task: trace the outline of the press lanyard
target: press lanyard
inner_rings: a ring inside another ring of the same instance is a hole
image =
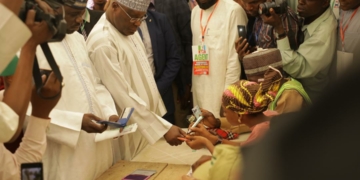
[[[204,41],[204,37],[207,26],[217,6],[219,1],[221,0],[218,0],[214,7],[214,8],[207,20],[205,27],[205,29],[202,25],[202,20],[203,10],[201,10],[200,15],[200,24],[202,36],[202,44]]]
[[[340,21],[340,35],[342,43],[342,48],[343,52],[345,50],[344,47],[344,43],[345,33],[351,21],[356,14],[358,10],[359,6],[358,8],[356,8],[354,12],[352,14],[349,20],[346,24],[344,28],[343,28],[344,12],[342,13],[342,17]]]

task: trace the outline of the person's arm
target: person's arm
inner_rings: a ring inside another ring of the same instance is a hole
[[[0,128],[1,132],[0,137],[0,143],[8,142],[13,136],[17,130],[18,128],[19,120],[18,122],[19,117],[8,105],[2,102],[0,102]]]
[[[26,43],[21,50],[20,56],[14,76],[13,74],[11,85],[7,89],[4,95],[3,102],[13,109],[19,116],[19,123],[17,131],[10,141],[15,140],[21,131],[24,119],[25,118],[29,100],[30,101],[32,86],[32,69],[37,45],[47,41],[52,35],[52,34],[48,28],[46,22],[36,23],[34,22],[35,14],[35,10],[30,10],[27,15],[26,24],[33,33],[33,35]]]
[[[236,146],[240,146],[241,143],[236,141],[231,141],[226,139],[222,139],[221,142],[221,144],[226,144]],[[212,145],[214,145],[219,141],[219,137],[215,135],[211,135],[211,136],[206,137],[209,141],[210,143],[211,141]]]
[[[232,13],[229,20],[228,33],[228,48],[227,67],[225,81],[225,85],[224,89],[226,89],[228,85],[229,85],[239,80],[241,68],[240,67],[240,63],[238,59],[238,55],[236,51],[235,44],[235,42],[238,38],[237,25],[242,25],[246,26],[248,21],[247,16],[244,10],[239,6],[239,7],[235,8]]]
[[[164,70],[160,78],[156,80],[157,86],[160,93],[161,94],[165,94],[166,92],[172,84],[176,76],[179,71],[181,64],[181,59],[179,54],[175,36],[169,21],[166,16],[160,16],[162,17],[160,22],[161,24],[162,32],[164,33],[163,37],[165,41],[165,45],[166,49],[165,52],[163,49],[159,50],[163,53],[166,53],[166,65]]]
[[[0,166],[0,179],[20,179],[20,164],[23,163],[39,162],[41,160],[46,148],[46,136],[45,132],[47,127],[51,120],[49,120],[38,118],[31,116],[23,139],[19,147],[13,155],[10,151],[8,151],[1,143],[0,148],[0,159],[2,160]]]
[[[19,147],[16,151],[14,155],[16,158],[18,163],[33,162],[37,162],[41,161],[41,160],[46,148],[46,129],[50,123],[50,119],[45,119],[39,118],[32,116],[30,116],[29,122],[26,129],[24,136],[21,143]]]
[[[93,51],[89,55],[93,63],[102,82],[110,92],[116,104],[117,104],[121,107],[134,107],[134,111],[131,117],[133,121],[137,123],[142,134],[148,141],[151,144],[156,143],[155,142],[168,132],[172,125],[168,122],[148,109],[147,104],[132,90],[131,86],[127,83],[128,80],[120,68],[121,64],[114,64],[112,58],[118,57],[116,49],[109,45],[106,45],[98,47]]]
[[[294,51],[290,48],[289,39],[286,37],[277,41],[278,47],[280,51],[282,58],[284,69],[289,75],[295,78],[306,78],[313,77],[325,68],[329,67],[332,61],[336,46],[336,25],[329,21],[325,21],[313,32],[311,36],[302,43],[297,51]],[[328,23],[331,24],[324,25]]]
[[[335,51],[337,38],[336,30],[337,24],[330,14],[327,19],[322,22],[314,22],[317,23],[321,23],[314,27],[316,24],[309,24],[307,28],[304,33],[305,40],[296,51],[291,49],[288,37],[282,38],[277,41],[277,45],[282,57],[283,68],[291,77],[300,79],[305,78],[309,78],[313,77],[326,68],[330,67]],[[270,11],[271,16],[261,15],[264,22],[273,26],[275,30],[278,34],[283,34],[285,31],[280,18],[272,8]]]
[[[302,109],[304,100],[302,96],[300,95],[298,91],[290,89],[288,90],[284,90],[277,102],[276,105],[275,111],[280,114],[286,113],[299,111]]]

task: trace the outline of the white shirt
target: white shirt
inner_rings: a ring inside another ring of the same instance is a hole
[[[113,154],[110,140],[107,140],[95,143],[95,134],[86,132],[81,130],[82,118],[85,113],[92,113],[104,120],[108,120],[109,116],[117,114],[114,102],[111,96],[104,86],[99,83],[99,79],[97,79],[91,63],[88,57],[83,36],[76,32],[72,34],[67,34],[62,42],[49,43],[50,48],[63,76],[65,85],[62,91],[62,97],[50,115],[51,119],[51,123],[47,132],[48,142],[47,150],[44,156],[45,179],[52,180],[65,180],[69,179],[84,180],[88,180],[97,178],[112,165],[113,159]],[[48,64],[40,48],[38,48],[37,54],[40,68],[48,69]]]
[[[287,37],[277,41],[278,47],[282,56],[283,68],[290,76],[299,80],[310,97],[313,100],[322,94],[329,82],[330,68],[335,54],[337,39],[336,35],[337,27],[337,22],[330,7],[324,13],[311,23],[302,27],[302,30],[304,34],[304,42],[299,46],[298,50],[294,51],[290,48],[289,41]]]
[[[19,119],[18,115],[6,104],[2,102],[0,102],[0,143],[3,143],[9,141],[13,136],[17,130],[18,129]]]
[[[232,0],[219,0],[216,9],[213,11],[215,5],[206,10],[203,11],[202,21],[201,22],[203,27],[205,27],[209,16],[213,12],[212,16],[207,26],[204,39],[204,44],[208,46],[210,59],[209,62],[210,70],[209,75],[192,75],[192,87],[194,106],[197,105],[202,108],[206,109],[213,113],[216,117],[220,117],[221,99],[222,95],[227,86],[239,80],[240,74],[240,66],[237,54],[235,48],[235,41],[239,36],[237,32],[237,25],[247,25],[247,15],[241,6]],[[200,16],[202,10],[197,6],[192,10],[191,21],[191,27],[193,35],[193,45],[201,45],[201,39]]]
[[[145,137],[149,143],[153,144],[165,134],[170,128],[173,125],[161,118],[166,112],[163,102],[159,93],[150,67],[145,53],[145,49],[142,40],[137,32],[133,35],[125,36],[118,31],[115,27],[111,25],[104,14],[95,26],[87,39],[87,44],[89,55],[97,71],[102,83],[105,85],[112,95],[119,111],[127,107],[134,107],[135,110],[130,119],[130,123],[136,122],[139,126],[138,130],[141,134],[132,133],[125,137],[118,139],[121,141],[129,137],[140,140],[136,142],[130,140],[122,146],[127,148],[122,151],[128,151],[123,159],[132,159],[141,149],[140,147],[145,141],[140,138]]]
[[[0,20],[0,73],[6,68],[9,63],[13,58],[18,50],[24,45],[31,36],[31,32],[25,24],[19,19],[17,15],[16,15],[8,9],[2,4],[0,2],[0,13],[1,11]]]
[[[21,143],[19,147],[14,154],[13,154],[5,148],[3,144],[0,144],[0,180],[16,180],[20,179],[20,167],[21,163],[25,163],[40,162],[42,158],[46,148],[46,129],[51,120],[42,119],[31,116],[29,120],[28,125]]]

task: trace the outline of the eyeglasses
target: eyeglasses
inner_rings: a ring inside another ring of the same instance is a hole
[[[144,20],[148,17],[146,13],[143,17],[139,18],[134,18],[129,15],[122,7],[118,2],[119,7],[123,10],[130,19],[131,24],[132,23],[145,21]]]

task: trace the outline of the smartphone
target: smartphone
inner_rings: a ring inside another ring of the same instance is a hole
[[[134,110],[134,108],[133,108],[128,107],[124,109],[121,115],[119,120],[117,122],[105,121],[98,121],[98,123],[102,124],[106,124],[110,126],[117,127],[117,128],[124,127],[128,124],[127,123],[131,116]]]
[[[198,119],[201,115],[202,117],[202,113],[199,107],[200,106],[195,106],[192,110],[193,113],[196,119]]]
[[[238,31],[239,37],[243,37],[241,38],[245,39],[247,35],[246,28],[244,25],[238,25],[237,28],[238,26]]]
[[[43,167],[41,162],[37,162],[39,163],[25,163],[21,164],[21,180],[44,180],[43,175]]]

